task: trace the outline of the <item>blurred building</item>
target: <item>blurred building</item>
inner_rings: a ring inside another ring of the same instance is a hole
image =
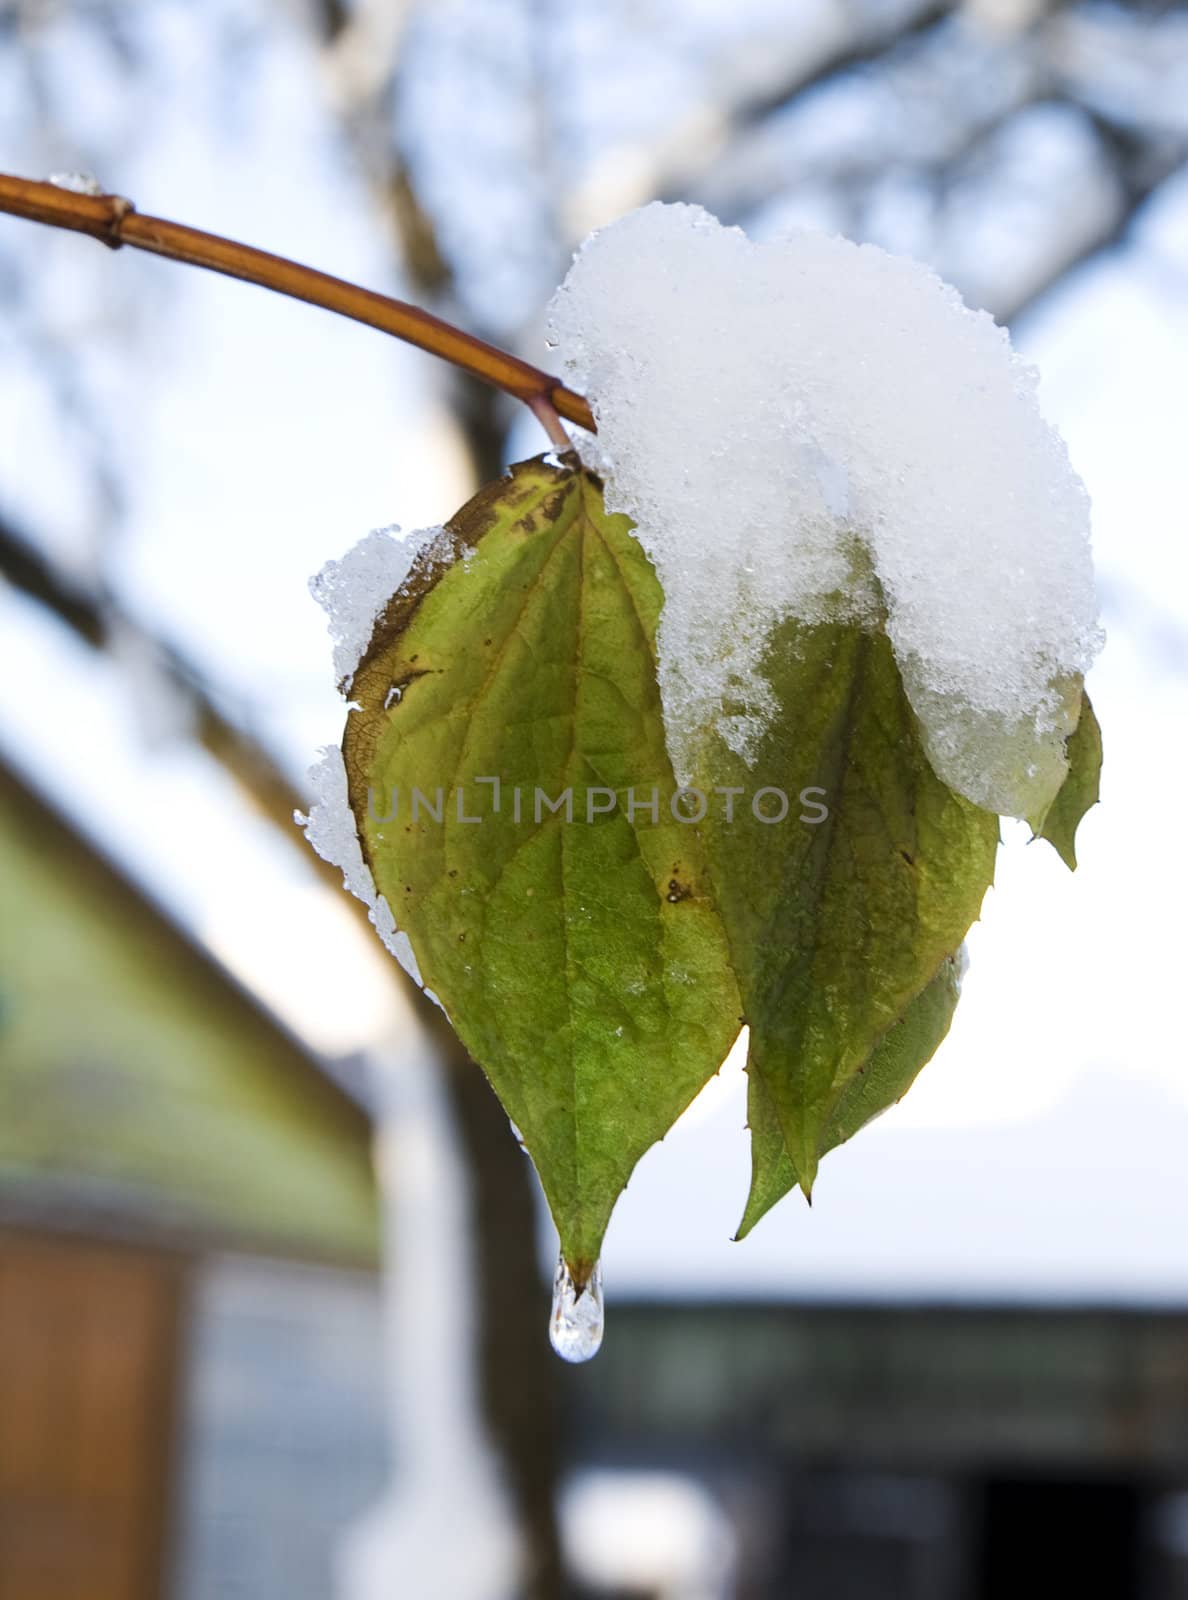
[[[800,1600],[1028,1600],[1060,1594],[1174,1600],[1188,1593],[1188,1314],[1116,1309],[686,1303],[618,1305],[599,1360],[571,1375],[568,1415],[587,1475],[597,1478],[605,1510],[601,1531],[592,1526],[594,1507],[575,1507],[586,1543],[613,1566],[615,1519],[648,1480],[692,1485],[725,1516],[733,1549],[731,1587],[635,1587],[627,1579],[649,1556],[622,1551],[620,1588],[592,1593],[793,1598]],[[654,1516],[651,1552],[666,1548],[663,1506]],[[616,1513],[604,1487],[618,1476],[625,1492]],[[672,1518],[688,1521],[686,1507],[673,1505]]]
[[[367,1111],[237,983],[10,770],[0,768],[0,876],[5,884],[0,937],[0,1594],[7,1600],[137,1600],[247,1595],[259,1600],[326,1595],[333,1541],[383,1479],[376,1205]]]

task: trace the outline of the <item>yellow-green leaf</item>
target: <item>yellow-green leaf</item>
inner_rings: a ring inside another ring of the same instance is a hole
[[[774,636],[764,669],[781,709],[749,765],[711,735],[702,754],[700,787],[773,792],[764,804],[739,805],[732,823],[712,811],[706,829],[714,886],[750,1028],[748,1072],[765,1090],[800,1186],[810,1194],[820,1156],[836,1140],[834,1118],[879,1044],[956,953],[992,879],[998,820],[951,791],[931,769],[886,635],[849,624],[807,626],[789,621]],[[779,823],[762,820],[777,813],[786,800],[790,815]]]
[[[1065,742],[1069,767],[1064,782],[1046,809],[1029,821],[1034,836],[1049,840],[1071,871],[1076,869],[1075,836],[1080,823],[1087,811],[1099,801],[1100,775],[1103,755],[1101,730],[1087,693],[1082,691],[1081,709],[1076,727]]]
[[[820,1141],[819,1154],[823,1156],[902,1098],[947,1034],[959,995],[959,957],[945,960],[939,973],[909,1005],[903,1018],[891,1027],[836,1100]],[[758,1072],[748,1076],[748,1125],[751,1133],[752,1183],[737,1237],[742,1239],[778,1200],[799,1184],[798,1175],[788,1154],[773,1100]]]
[[[599,483],[577,467],[534,460],[480,493],[446,527],[456,560],[444,566],[440,544],[416,566],[378,625],[353,680],[344,748],[352,807],[374,881],[411,941],[421,970],[475,1059],[483,1066],[536,1164],[574,1279],[583,1283],[598,1253],[611,1208],[635,1164],[720,1065],[739,1026],[738,998],[696,828],[674,820],[669,803],[676,787],[665,745],[656,672],[655,629],[662,599],[657,580],[626,519],[605,513]]]

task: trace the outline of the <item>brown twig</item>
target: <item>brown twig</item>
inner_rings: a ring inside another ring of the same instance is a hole
[[[537,395],[528,401],[528,405],[558,451],[565,452],[572,448],[571,442],[563,426],[555,406],[549,396]]]
[[[541,417],[544,407],[591,432],[597,427],[587,401],[544,371],[465,332],[419,308],[264,251],[184,225],[138,213],[131,202],[117,195],[82,193],[53,184],[0,174],[0,212],[86,234],[115,249],[125,245],[244,280],[323,308],[375,328],[436,355],[528,404]]]

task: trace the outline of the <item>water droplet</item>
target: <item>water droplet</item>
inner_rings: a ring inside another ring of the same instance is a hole
[[[89,172],[64,172],[49,175],[48,182],[52,185],[70,192],[92,196],[103,196],[106,192],[104,186]]]
[[[552,1347],[561,1358],[572,1363],[586,1362],[597,1353],[601,1345],[604,1326],[604,1312],[601,1263],[596,1263],[584,1288],[578,1290],[562,1256],[556,1270],[549,1330]]]

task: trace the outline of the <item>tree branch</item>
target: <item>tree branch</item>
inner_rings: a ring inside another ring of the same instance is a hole
[[[258,812],[276,825],[329,884],[340,885],[341,874],[308,851],[293,821],[293,810],[306,802],[278,763],[219,707],[217,695],[209,691],[203,673],[179,650],[145,628],[121,606],[116,596],[106,589],[95,592],[70,579],[0,515],[0,579],[40,605],[95,650],[109,650],[118,634],[137,639],[155,656],[169,690],[179,696],[191,720],[196,741],[226,769]]]
[[[1124,199],[1115,218],[1099,232],[1065,254],[1042,280],[1034,284],[1012,303],[994,307],[996,319],[1005,324],[1015,325],[1031,312],[1044,298],[1073,274],[1121,244],[1126,238],[1139,213],[1161,185],[1182,172],[1188,172],[1188,142],[1148,158],[1129,170],[1115,170],[1124,188]]]
[[[916,42],[931,31],[958,8],[954,0],[936,0],[922,6],[905,21],[872,26],[821,58],[816,63],[776,89],[744,101],[732,109],[729,117],[735,128],[753,127],[786,108],[793,100],[827,83],[836,81],[858,68],[875,63]]]
[[[0,174],[0,211],[91,236],[113,248],[128,246],[247,281],[368,325],[436,355],[526,403],[545,401],[561,416],[592,432],[597,428],[588,403],[549,374],[419,308],[236,241],[137,212],[131,202],[117,195],[81,193],[52,184]]]

